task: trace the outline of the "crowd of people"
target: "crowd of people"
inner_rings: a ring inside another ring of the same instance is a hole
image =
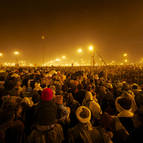
[[[137,66],[100,66],[98,67],[30,67],[1,67],[0,74],[0,143],[139,143],[143,142],[142,133],[143,135],[143,67]]]

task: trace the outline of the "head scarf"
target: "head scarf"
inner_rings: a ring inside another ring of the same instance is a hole
[[[77,119],[81,122],[79,123],[87,124],[88,125],[88,129],[91,130],[92,130],[92,126],[90,121],[91,119],[91,114],[90,110],[86,107],[85,106],[81,106],[77,108],[76,113],[76,115]],[[86,117],[82,117],[82,116],[84,113]]]
[[[101,107],[100,106],[96,100],[94,100],[94,99],[91,92],[86,92],[85,98],[84,99],[82,105],[87,106],[90,110],[92,114],[93,117],[95,118],[99,118],[102,113]]]
[[[134,115],[135,110],[136,112],[136,104],[133,96],[131,95],[127,92],[123,93],[119,98],[118,96],[115,101],[116,110],[120,113],[116,116],[121,117],[133,117]],[[125,108],[121,106],[118,101],[121,99],[123,99],[124,98],[129,98],[127,99],[131,100],[131,105],[129,109],[123,109]]]

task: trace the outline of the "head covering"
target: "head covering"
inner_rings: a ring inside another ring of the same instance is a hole
[[[99,118],[102,113],[102,111],[100,105],[98,103],[93,97],[92,93],[88,91],[88,93],[87,91],[84,99],[82,103],[82,105],[87,106],[90,110],[92,114],[93,117],[95,118]]]
[[[84,106],[81,106],[77,108],[76,113],[76,115],[77,119],[81,122],[79,123],[87,124],[88,125],[88,129],[91,130],[92,130],[92,126],[90,122],[91,116],[91,112],[88,108]]]
[[[136,112],[136,104],[134,99],[132,95],[131,95],[127,92],[124,93],[119,97],[116,98],[115,103],[116,108],[119,113],[117,116],[120,117],[133,117],[134,115],[135,110]]]
[[[132,105],[131,101],[132,100],[126,97],[119,99],[118,102],[122,108],[126,109],[124,110],[129,110],[131,107],[131,103]]]
[[[93,98],[92,93],[88,91],[87,91],[83,100],[82,104],[84,105],[88,104],[86,103],[93,100]]]
[[[41,100],[45,101],[49,101],[52,100],[53,96],[53,92],[50,88],[46,88],[42,91]]]

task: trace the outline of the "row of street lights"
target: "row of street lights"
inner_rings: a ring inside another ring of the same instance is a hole
[[[91,59],[92,63],[91,61],[91,64],[94,68],[95,62],[95,50],[93,45],[90,45],[88,48],[89,51],[92,52]],[[97,50],[96,53],[99,58],[104,64],[105,66],[106,64],[106,63],[102,57],[101,58],[101,54],[100,56],[98,52],[97,54]],[[77,51],[78,53],[82,53],[83,51],[80,47]]]
[[[91,45],[88,47],[89,51],[94,51],[94,47]],[[80,54],[84,51],[80,48],[76,50],[78,51],[77,52]],[[92,59],[93,65],[94,67],[94,54],[93,52]]]
[[[19,55],[21,53],[18,51],[14,51],[13,54],[15,55]],[[3,53],[0,53],[0,57],[3,57]]]
[[[16,64],[18,64],[18,57],[17,56],[21,53],[18,51],[14,51],[13,53],[16,57]],[[0,53],[0,57],[3,57],[4,54],[2,53]]]

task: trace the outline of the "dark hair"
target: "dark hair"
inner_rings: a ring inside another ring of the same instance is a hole
[[[83,108],[81,114],[80,112],[80,117],[85,118],[86,118],[90,115],[89,114],[88,110],[87,110]]]
[[[17,79],[13,77],[9,79],[6,79],[4,86],[6,90],[10,90],[14,88],[15,87],[17,83]]]
[[[118,102],[123,108],[127,110],[130,109],[131,105],[131,100],[128,98],[121,98],[123,99],[119,99]]]
[[[133,89],[137,89],[139,87],[137,85],[133,85],[132,88]]]

